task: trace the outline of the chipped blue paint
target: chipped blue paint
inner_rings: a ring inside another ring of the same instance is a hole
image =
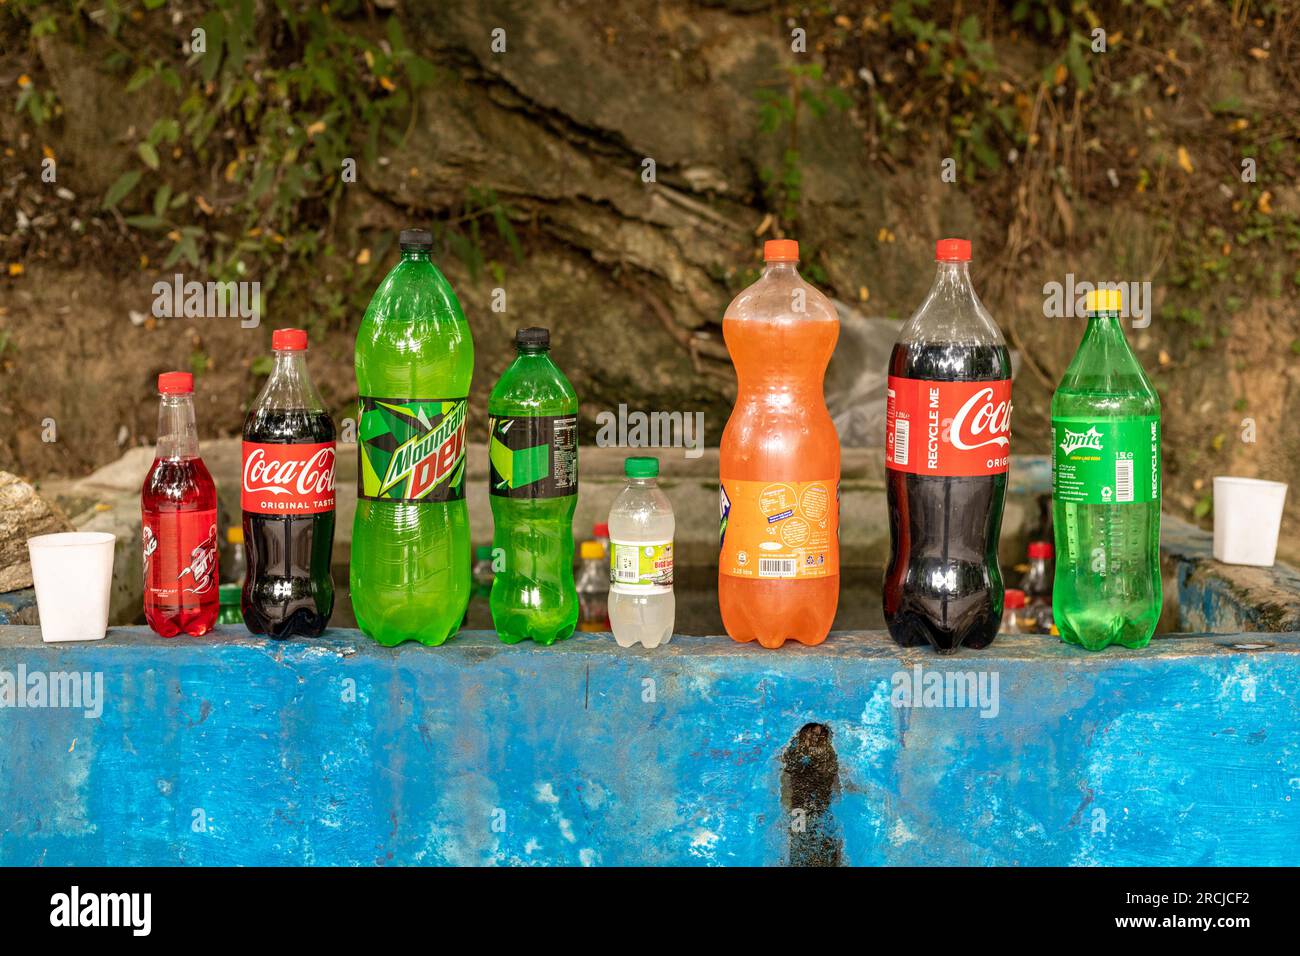
[[[106,702],[99,720],[65,709],[0,709],[0,864],[777,864],[788,860],[790,813],[782,803],[782,757],[803,725],[829,726],[839,774],[829,810],[844,862],[855,864],[1300,864],[1300,635],[1246,635],[1237,640],[1202,636],[1158,639],[1146,650],[1087,654],[1045,638],[1001,639],[987,651],[948,658],[896,649],[883,634],[837,633],[822,647],[765,652],[721,638],[680,637],[659,652],[620,652],[609,636],[580,634],[556,648],[504,647],[490,634],[468,632],[442,648],[380,648],[355,632],[331,631],[320,641],[274,644],[228,628],[207,639],[164,641],[139,628],[114,629],[103,643],[44,646],[33,628],[0,628],[0,672],[77,670],[103,673]],[[890,678],[919,664],[927,670],[981,670],[998,677],[998,716],[984,719],[976,709],[897,708]]]

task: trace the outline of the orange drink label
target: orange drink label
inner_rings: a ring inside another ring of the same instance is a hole
[[[720,486],[720,571],[735,577],[762,579],[801,579],[826,577],[839,574],[838,481],[833,479],[796,482],[769,482],[722,479]]]

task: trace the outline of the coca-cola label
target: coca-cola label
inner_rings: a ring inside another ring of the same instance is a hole
[[[293,444],[275,443],[260,443],[245,441],[242,446],[243,457],[241,502],[244,513],[268,515],[304,515],[332,511],[335,507],[335,446],[334,442]]]
[[[1006,473],[1010,462],[1009,437],[1012,406],[1010,380],[947,382],[889,376],[887,388],[886,467],[893,470],[935,476],[976,476]]]

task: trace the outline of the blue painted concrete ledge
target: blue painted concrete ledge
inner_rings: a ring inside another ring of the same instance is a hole
[[[722,638],[680,637],[658,651],[621,651],[608,634],[581,634],[554,648],[504,647],[489,633],[463,633],[443,648],[380,648],[356,632],[331,631],[321,640],[277,644],[228,627],[207,638],[165,641],[140,628],[116,628],[94,645],[43,645],[35,628],[0,626],[0,865],[125,864],[1018,864],[1300,864],[1300,633],[1158,637],[1147,650],[1090,654],[1042,637],[1001,638],[989,650],[948,657],[898,649],[881,633],[835,633],[824,646],[767,652]]]

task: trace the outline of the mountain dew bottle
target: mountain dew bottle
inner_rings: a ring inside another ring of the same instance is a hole
[[[489,396],[489,492],[494,521],[493,549],[501,549],[504,568],[494,575],[489,604],[499,639],[511,645],[527,638],[546,646],[570,636],[577,625],[579,606],[573,570],[574,552],[572,525],[578,491],[577,398],[574,389],[549,356],[549,331],[542,328],[519,329],[515,339],[517,355]]]
[[[384,646],[413,640],[430,645],[441,644],[462,625],[471,592],[470,532],[465,495],[467,399],[475,360],[471,331],[452,288],[430,258],[432,235],[424,230],[404,230],[400,235],[401,259],[383,281],[370,302],[357,335],[355,360],[359,395],[358,442],[358,497],[353,534],[349,589],[358,627]]]
[[[1053,614],[1062,639],[1094,651],[1116,643],[1132,648],[1146,647],[1155,629],[1162,605],[1159,547],[1161,488],[1160,453],[1160,402],[1156,391],[1128,345],[1120,325],[1120,291],[1103,289],[1087,293],[1088,325],[1078,349],[1052,399],[1054,516],[1056,563],[1053,593]]]

